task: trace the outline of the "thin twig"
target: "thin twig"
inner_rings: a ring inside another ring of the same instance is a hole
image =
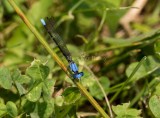
[[[108,107],[109,111],[110,117],[113,118],[113,114],[110,103],[109,102],[108,98],[103,88],[98,79],[90,69],[91,68],[89,68],[86,66],[84,66],[93,76],[97,83],[102,92],[102,94],[103,94]]]
[[[124,88],[132,78],[138,70],[144,61],[145,61],[147,57],[145,55],[134,69],[128,78],[121,87],[115,94],[111,99],[110,102],[112,103],[119,94]]]

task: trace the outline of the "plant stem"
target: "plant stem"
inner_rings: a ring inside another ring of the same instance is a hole
[[[67,68],[60,58],[58,57],[56,53],[54,53],[54,52],[50,47],[49,45],[44,39],[41,35],[36,29],[29,21],[22,11],[19,8],[15,3],[13,0],[8,0],[8,1],[15,10],[17,13],[28,27],[31,31],[36,37],[39,41],[49,53],[53,58],[59,65],[67,75],[68,77],[72,79],[72,77],[70,75],[69,70],[68,72]],[[105,118],[109,118],[109,117],[102,108],[94,99],[85,88],[86,87],[83,87],[79,81],[74,81],[74,82],[81,91],[87,98],[90,102],[101,115]]]
[[[86,96],[89,101],[99,112],[100,114],[101,112],[101,115],[105,118],[109,118],[109,117],[102,108],[101,106],[100,108],[100,106],[95,100],[88,92],[82,85],[80,82],[76,82],[77,87],[81,90],[82,93]]]
[[[138,70],[142,64],[146,59],[148,57],[144,56],[138,64],[134,69],[128,78],[123,84],[119,90],[115,93],[115,95],[111,98],[110,103],[112,103],[116,98],[119,94],[124,88],[132,78],[134,75]]]

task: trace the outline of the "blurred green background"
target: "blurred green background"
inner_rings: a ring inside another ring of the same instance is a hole
[[[21,8],[30,21],[35,27],[46,39],[46,40],[57,54],[58,54],[67,66],[67,62],[57,47],[47,34],[44,29],[40,21],[41,18],[53,16],[60,30],[60,34],[72,54],[74,60],[78,63],[79,67],[85,74],[81,81],[84,86],[87,87],[92,96],[107,110],[104,95],[98,85],[96,80],[98,80],[101,85],[111,101],[115,105],[131,101],[131,106],[142,110],[142,117],[153,117],[153,115],[147,107],[150,96],[154,94],[159,82],[160,52],[160,0],[154,0],[140,3],[138,5],[143,4],[140,8],[138,6],[134,6],[135,0],[66,0],[15,0],[16,4]],[[49,66],[52,78],[57,80],[55,86],[55,91],[54,95],[56,95],[60,90],[72,85],[72,84],[65,74],[31,32],[16,13],[14,9],[10,5],[7,0],[0,0],[0,66],[7,66],[11,70],[14,68],[19,68],[24,75],[26,69],[34,59],[39,59],[48,66]],[[120,94],[113,99],[113,97],[122,85],[134,70],[136,66],[145,55],[147,58],[136,71],[132,77],[123,89]],[[82,102],[79,108],[79,111],[95,111],[90,108],[86,99],[82,98]]]

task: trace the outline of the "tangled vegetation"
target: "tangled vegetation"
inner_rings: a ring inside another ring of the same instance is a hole
[[[91,118],[97,118],[102,117],[109,118],[160,118],[160,55],[160,0],[154,0],[150,1],[144,0],[85,0],[1,0],[0,3],[0,117],[5,118]],[[60,29],[59,33],[70,51],[74,61],[78,64],[79,70],[84,72],[84,76],[79,80],[71,78],[71,73],[68,67],[68,63],[55,43],[49,37],[39,19],[52,16],[55,18],[56,24]]]

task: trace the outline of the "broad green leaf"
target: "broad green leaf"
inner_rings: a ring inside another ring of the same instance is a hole
[[[43,84],[45,85],[46,84],[45,81],[46,80],[47,82],[47,77],[49,73],[49,68],[46,66],[42,65],[40,61],[38,60],[34,60],[31,64],[31,65],[28,69],[27,67],[26,74],[33,79],[34,83],[34,86],[33,84],[32,89],[27,95],[28,100],[35,102],[36,101],[40,98],[42,90]],[[51,85],[49,84],[52,84],[53,83],[47,83],[48,85],[47,85],[50,89],[51,87]],[[48,94],[50,94],[49,90],[44,92],[48,92]]]
[[[62,96],[59,96],[55,97],[55,104],[58,106],[62,106],[64,102],[64,98]]]
[[[106,21],[107,24],[110,30],[112,35],[114,35],[115,32],[118,26],[119,22],[119,20],[127,10],[120,10],[122,9],[116,7],[119,7],[120,3],[120,1],[118,0],[111,1],[109,0],[98,0],[100,1],[94,0],[88,0],[86,1],[85,1],[89,7],[88,9],[90,10],[92,9],[93,11],[97,11],[97,12],[101,17],[103,13],[106,9],[110,9],[107,12],[105,21]],[[116,10],[110,10],[111,7],[111,9],[114,8],[112,9],[116,8]]]
[[[42,90],[42,85],[44,84],[40,83],[38,85],[34,86],[32,90],[26,95],[28,96],[26,96],[29,101],[35,102],[40,98]]]
[[[137,41],[131,40],[127,39],[129,40],[123,39],[118,39],[110,37],[106,37],[108,38],[104,37],[103,40],[104,43],[110,44],[116,46],[120,46],[131,45],[135,42]]]
[[[114,35],[118,27],[119,21],[120,19],[124,14],[127,10],[122,10],[118,9],[120,10],[116,9],[118,10],[108,10],[107,13],[106,18],[106,22],[108,25],[112,35]],[[111,8],[116,8],[114,6]],[[108,9],[110,9],[109,7]]]
[[[26,93],[27,91],[25,89],[20,83],[16,82],[15,83],[15,84],[18,90],[20,96]]]
[[[8,68],[4,67],[0,67],[0,84],[3,88],[8,89],[10,89],[12,85],[12,81],[10,72]]]
[[[53,112],[54,110],[54,103],[53,99],[51,99],[46,102],[42,102],[38,103],[38,114],[40,118],[49,118]]]
[[[158,42],[155,42],[154,46],[155,52],[159,58],[160,60],[160,40],[156,41]]]
[[[120,45],[124,46],[128,46],[135,45],[137,43],[142,43],[139,41],[145,41],[146,40],[151,41],[159,39],[160,36],[156,34],[159,34],[160,30],[159,32],[159,28],[158,30],[154,30],[138,36],[132,37],[127,39],[123,38],[124,39],[118,38],[119,39],[115,38],[117,39],[113,38],[109,37],[109,38],[104,37],[103,40],[104,43],[108,43],[115,46],[122,46]]]
[[[65,90],[62,95],[64,98],[64,103],[68,105],[71,104],[75,103],[76,101],[80,99],[81,95],[81,94],[78,88],[76,87],[70,87],[66,89]]]
[[[114,1],[110,0],[106,0],[115,6],[119,7],[118,6],[120,5],[121,1],[119,0],[112,0]]]
[[[103,95],[101,88],[100,90],[100,86],[97,85],[99,84],[95,81],[93,85],[90,87],[89,86],[89,90],[92,96],[96,97],[97,99],[102,100],[104,97],[104,93]],[[101,77],[100,79],[99,77],[99,82],[101,85],[104,91],[107,92],[107,91],[109,87],[110,83],[107,77]]]
[[[0,117],[4,115],[4,113],[5,115],[7,111],[6,106],[4,103],[4,100],[0,98]]]
[[[34,80],[37,80],[42,81],[46,79],[49,73],[49,68],[46,66],[42,65],[40,61],[38,60],[34,60],[31,64],[31,66],[27,68],[26,73],[26,74]]]
[[[100,1],[94,0],[87,0],[89,1],[85,1],[90,7],[91,8],[94,10],[98,10],[97,9],[101,10],[102,13],[102,10],[105,10],[105,8],[110,7],[114,7],[118,5],[118,1],[116,2],[112,2],[109,0],[98,0]]]
[[[48,0],[46,3],[46,0],[40,0],[38,1],[37,1],[32,5],[27,14],[27,17],[30,18],[30,21],[35,24],[38,22],[40,23],[40,18],[42,18],[47,15],[47,12],[44,11],[47,11],[50,6],[51,6],[53,1],[52,0]]]
[[[14,103],[10,101],[9,102],[8,101],[6,105],[7,111],[7,112],[10,116],[14,118],[18,115],[18,111],[16,106],[15,103]]]
[[[26,75],[21,75],[16,81],[20,83],[21,84],[28,84],[31,80],[31,78],[30,78]]]
[[[29,77],[25,75],[21,75],[21,73],[19,69],[14,69],[12,75],[13,82],[14,81],[20,83],[20,84],[29,83],[31,78],[29,78]]]
[[[6,12],[10,13],[14,11],[14,9],[12,8],[8,2],[9,1],[3,0],[2,1],[1,5],[3,5],[3,6],[6,10]]]
[[[160,82],[156,87],[155,94],[160,96]]]
[[[149,75],[154,72],[160,68],[160,59],[159,61],[156,57],[152,56],[148,56],[147,58],[142,64],[135,74],[130,81],[135,81],[139,79]],[[137,65],[139,63],[137,62],[130,64],[126,71],[126,75],[129,77],[132,72]]]
[[[19,25],[17,29],[13,31],[13,35],[12,36],[7,42],[7,48],[11,49],[10,50],[10,53],[7,53],[7,55],[9,58],[10,56],[11,55],[14,60],[10,60],[10,61],[14,61],[17,62],[21,60],[24,55],[24,49],[26,45],[28,42],[26,41],[24,33],[22,29],[23,27],[23,25]],[[17,61],[16,59],[17,57]],[[7,57],[6,58],[8,59]]]
[[[16,18],[15,24],[17,20],[17,23],[18,27],[13,31],[12,36],[8,41],[7,39],[7,47],[13,49],[9,50],[10,53],[7,52],[5,55],[5,61],[4,63],[9,65],[10,64],[16,64],[21,62],[24,61],[26,55],[25,54],[26,51],[31,51],[33,50],[33,46],[32,46],[35,41],[35,36],[33,34],[20,19],[19,16],[15,15],[14,14],[14,18]],[[25,0],[16,0],[16,4],[17,3],[20,5],[17,5],[22,7],[20,8],[25,8],[25,13],[29,19],[34,25],[39,26],[40,26],[40,18],[41,18],[45,17],[48,13],[49,12],[46,12],[51,5],[52,1],[53,0],[48,0],[46,3],[46,0],[40,0],[36,1],[31,4],[28,12],[26,10],[26,6],[24,4],[19,4],[21,3],[24,3]],[[7,0],[2,1],[5,2],[9,8],[13,11],[13,9]],[[8,8],[7,9],[8,11]]]
[[[160,111],[159,113],[160,107],[160,96],[155,95],[151,97],[149,101],[149,107],[152,112],[156,118],[160,118]]]
[[[36,106],[36,102],[32,102],[27,100],[28,99],[22,99],[21,106],[23,106],[23,109],[26,114],[28,114],[34,111],[34,110]]]
[[[88,17],[83,14],[77,14],[77,16],[79,20],[78,19],[77,24],[78,26],[82,26],[84,27],[79,27],[80,34],[81,33],[85,33],[85,31],[89,30],[94,26],[91,24],[94,24],[94,20],[90,17]],[[79,51],[79,49],[74,47],[75,48],[74,54],[76,50],[77,51]],[[80,52],[76,53],[79,54],[79,53]],[[77,50],[77,49],[78,49],[78,50]]]
[[[37,112],[34,112],[30,114],[30,117],[33,118],[40,118]]]
[[[143,33],[149,33],[147,32],[151,31],[151,29],[148,25],[139,23],[134,23],[132,26],[135,30],[140,32]]]
[[[148,16],[150,17],[146,17],[147,19],[146,18],[146,23],[150,26],[152,26],[158,23],[159,23],[160,19],[159,18],[160,9],[159,11],[160,7],[159,9],[159,4],[157,4],[154,9],[155,10],[151,12],[153,13]]]
[[[125,103],[122,105],[112,106],[112,108],[115,114],[116,114],[116,118],[142,118],[139,116],[141,112],[141,110],[133,109],[134,108],[129,108],[129,103]]]
[[[48,118],[56,110],[54,109],[54,100],[53,99],[51,99],[47,102],[47,107],[44,116],[46,116]],[[48,117],[47,116],[48,116]]]
[[[21,73],[19,69],[14,69],[11,75],[12,76],[12,80],[15,81],[21,76]]]
[[[54,85],[56,81],[55,79],[46,79],[43,83],[43,88],[42,86],[44,100],[47,101],[49,101],[47,100],[52,98],[52,94],[54,91]]]
[[[46,55],[42,56],[41,54],[41,58],[39,57],[42,62],[42,63],[46,63],[46,66],[48,66],[50,70],[54,72],[55,66],[55,62],[51,56],[49,54],[49,57],[48,55],[46,59]],[[47,59],[47,64],[46,62]],[[42,58],[43,58],[43,59],[42,60]]]
[[[29,77],[25,75],[21,75],[21,73],[19,69],[14,69],[12,74],[12,78],[17,88],[20,95],[22,95],[26,93],[26,91],[22,84],[27,83],[29,83],[30,79]]]
[[[71,109],[68,114],[69,117],[67,118],[77,118],[77,109],[75,104]]]
[[[88,87],[92,86],[95,82],[94,78],[93,80],[94,76],[92,74],[87,71],[84,70],[84,74],[85,72],[83,79],[81,79],[81,82],[83,86]]]
[[[69,118],[71,117],[67,117],[68,113],[70,113],[71,109],[72,111],[73,105],[71,104],[69,105],[64,105],[60,107],[59,106],[55,106],[55,114],[56,118]]]
[[[2,20],[4,12],[4,11],[3,7],[0,7],[0,25],[2,25]]]
[[[159,39],[156,43],[155,41],[155,51],[160,53],[160,41]]]

